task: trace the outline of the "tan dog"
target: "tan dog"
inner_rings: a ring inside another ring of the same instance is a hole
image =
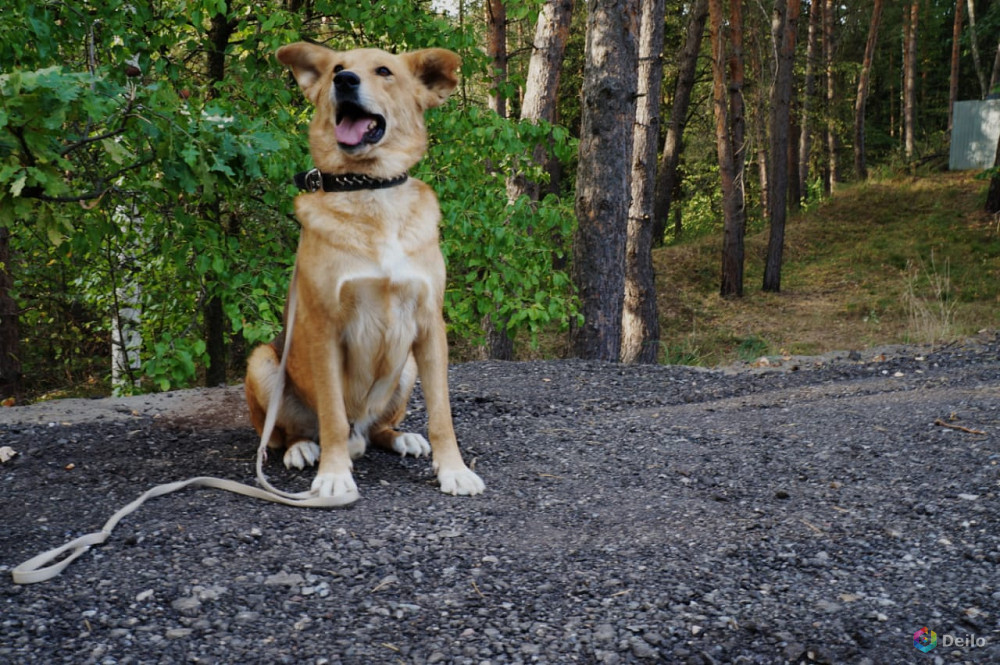
[[[439,206],[434,192],[421,181],[406,178],[406,171],[420,160],[427,147],[423,111],[442,104],[457,85],[458,55],[444,49],[429,49],[398,55],[372,49],[337,52],[315,44],[296,43],[278,49],[277,60],[288,66],[315,110],[308,136],[315,169],[304,175],[303,189],[323,188],[297,196],[294,209],[302,227],[295,279],[291,287],[298,300],[287,365],[287,380],[270,448],[284,448],[284,465],[299,468],[320,463],[311,491],[320,496],[357,497],[351,461],[364,453],[368,442],[403,455],[431,454],[442,492],[472,496],[483,492],[484,482],[463,462],[452,426],[447,381],[448,348],[442,311],[446,272],[438,240]],[[278,382],[279,359],[285,342],[283,334],[271,344],[259,347],[250,356],[245,386],[252,422],[260,434],[274,385]],[[396,432],[419,372],[426,401],[430,444],[419,434]]]

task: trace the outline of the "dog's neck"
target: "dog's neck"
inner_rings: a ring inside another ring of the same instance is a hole
[[[406,172],[391,178],[378,178],[363,174],[351,173],[342,173],[334,174],[322,172],[315,168],[309,171],[297,173],[294,177],[294,183],[300,189],[307,192],[323,191],[328,192],[344,192],[381,189],[393,187],[403,184],[409,178]]]

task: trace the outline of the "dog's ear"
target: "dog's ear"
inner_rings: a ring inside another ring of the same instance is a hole
[[[461,58],[453,52],[445,49],[437,48],[430,48],[407,53],[402,56],[406,61],[411,71],[423,84],[424,90],[421,96],[422,108],[426,109],[439,106],[444,103],[458,84],[457,71],[461,63]]]
[[[332,60],[335,55],[334,51],[323,46],[306,42],[297,42],[279,48],[276,53],[277,59],[292,70],[293,76],[307,98],[315,105],[322,86],[317,85],[328,70],[332,68]]]

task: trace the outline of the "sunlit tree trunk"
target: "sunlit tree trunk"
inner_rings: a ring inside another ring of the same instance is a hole
[[[722,195],[724,222],[720,294],[725,297],[739,297],[743,295],[744,241],[746,222],[744,176],[745,126],[743,94],[744,74],[742,0],[731,0],[727,39],[724,27],[723,0],[709,0],[713,79],[713,101],[715,129]]]
[[[826,100],[827,122],[826,131],[828,166],[828,171],[826,181],[826,191],[831,194],[834,190],[839,179],[838,151],[839,145],[836,123],[836,83],[834,41],[835,14],[838,3],[834,0],[825,0],[823,12],[823,46],[826,75]]]
[[[660,95],[663,72],[662,56],[664,37],[665,0],[642,0],[641,5],[641,19],[638,58],[637,104],[633,135],[631,190],[626,246],[626,267],[622,327],[621,361],[629,363],[656,363],[658,355],[659,331],[654,272],[652,259],[654,198],[659,133]]]
[[[484,4],[486,15],[486,51],[491,63],[491,69],[492,87],[488,96],[488,102],[491,109],[502,117],[507,117],[507,101],[503,90],[507,82],[506,9],[504,0],[487,0]]]
[[[683,144],[682,140],[696,74],[698,59],[708,13],[708,0],[695,0],[691,7],[684,45],[678,57],[678,75],[669,122],[661,158],[658,168],[655,198],[653,241],[657,244],[662,242],[669,220],[672,200],[677,184],[678,166]],[[678,222],[675,226],[675,238],[681,235],[681,216],[677,215]]]
[[[976,75],[980,84],[981,94],[981,98],[985,99],[989,91],[985,73],[981,61],[978,43],[977,29],[975,7],[975,0],[967,0],[970,34],[970,41]]]
[[[811,0],[809,11],[809,20],[801,114],[799,145],[798,173],[800,194],[804,197],[808,194],[813,129],[816,124],[812,122],[813,104],[816,92],[815,75],[815,66],[818,57],[820,28],[820,18],[822,14],[817,0]]]
[[[906,158],[908,162],[912,161],[915,153],[915,117],[916,95],[916,70],[919,0],[913,0],[908,12],[904,7],[904,11],[910,17],[906,25],[905,42],[906,46],[904,68],[904,107],[903,111],[904,129],[904,149]]]
[[[547,0],[543,5],[538,17],[525,85],[520,117],[523,120],[543,120],[553,124],[556,119],[556,102],[561,70],[573,9],[573,0]],[[526,179],[522,174],[515,174],[507,182],[508,197],[512,202],[524,194],[534,201],[541,199],[540,183]],[[540,145],[534,152],[533,159],[536,164],[542,164],[546,158],[546,148]],[[548,170],[551,179],[553,169]]]
[[[859,180],[867,180],[865,145],[865,120],[871,68],[882,14],[883,0],[874,0],[871,19],[861,71],[859,77],[854,112],[854,161],[856,176]]]
[[[136,388],[141,370],[141,349],[142,343],[141,326],[141,286],[134,276],[139,272],[132,269],[139,260],[140,248],[132,243],[121,245],[117,257],[109,257],[109,261],[117,261],[118,268],[113,273],[113,299],[111,341],[111,373],[113,393],[117,395],[129,394]],[[112,218],[119,229],[137,231],[141,238],[143,219],[135,204],[116,206]]]
[[[572,346],[577,357],[610,361],[619,361],[621,346],[621,329],[625,276],[625,253],[630,191],[629,180],[631,169],[632,129],[635,119],[637,83],[637,49],[639,0],[589,0],[582,100],[582,112],[575,208],[578,224],[574,245],[573,273],[585,322],[572,330]]]
[[[947,131],[949,142],[953,128],[954,107],[957,100],[960,69],[961,36],[964,19],[964,8],[965,0],[956,0],[953,28],[950,75],[949,80],[949,99]]]

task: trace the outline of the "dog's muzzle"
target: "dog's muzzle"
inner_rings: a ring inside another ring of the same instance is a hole
[[[365,145],[377,144],[385,135],[386,122],[384,116],[367,110],[360,100],[361,79],[354,73],[349,71],[340,71],[333,78],[336,108],[335,132],[338,143],[343,150],[351,151]]]

